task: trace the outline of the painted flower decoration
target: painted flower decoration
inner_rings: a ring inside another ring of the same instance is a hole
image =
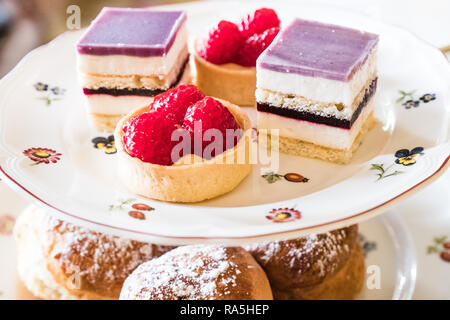
[[[402,104],[407,109],[411,109],[412,107],[417,108],[419,106],[420,102],[421,101],[415,100],[408,100]]]
[[[47,164],[51,163],[55,163],[59,161],[62,154],[57,152],[54,150],[47,148],[30,148],[24,151],[23,150],[23,154],[29,158],[30,160],[34,161],[34,164],[38,164],[43,163]]]
[[[92,140],[92,144],[93,142],[95,148],[105,150],[103,151],[107,154],[113,154],[117,152],[116,145],[115,147],[114,135],[111,135],[107,137],[97,137],[93,139]]]
[[[446,262],[450,262],[450,242],[447,237],[448,236],[442,236],[438,237],[433,238],[433,245],[428,246],[427,249],[427,254],[432,254],[437,253],[441,259],[442,260]]]
[[[56,95],[63,95],[65,93],[65,89],[63,89],[59,87],[54,87],[50,89],[53,94]]]
[[[266,217],[269,220],[276,223],[287,222],[293,221],[301,218],[301,212],[293,208],[279,208],[277,209],[272,209]]]
[[[47,91],[48,89],[48,84],[45,84],[41,82],[37,82],[34,86],[37,91]]]
[[[61,100],[66,90],[60,87],[56,86],[52,87],[49,90],[50,85],[42,82],[38,82],[34,84],[34,86],[35,90],[41,92],[41,96],[37,97],[37,99],[42,100],[44,101],[46,106],[50,106],[54,101]]]
[[[396,152],[395,155],[396,158],[395,163],[405,165],[403,166],[408,166],[412,165],[416,163],[416,158],[421,155],[423,155],[423,152],[424,148],[422,147],[416,147],[411,150],[405,149],[401,149]]]
[[[0,234],[7,235],[11,235],[15,222],[15,218],[9,215],[4,215],[0,216]]]
[[[372,251],[376,250],[377,246],[377,243],[374,241],[368,241],[364,235],[360,233],[359,234],[359,238],[364,254],[365,257]]]
[[[436,94],[430,93],[432,94],[428,93],[427,93],[425,94],[420,97],[420,99],[422,102],[427,103],[431,101],[436,99]]]
[[[262,177],[270,184],[274,183],[284,178],[287,181],[297,183],[305,183],[309,181],[309,179],[297,173],[293,173],[293,172],[285,174],[284,175],[272,172],[269,172],[262,175]]]
[[[134,211],[130,211],[129,210],[128,215],[131,217],[138,220],[145,220],[146,218],[145,214],[143,212],[139,211],[136,211],[132,210]]]

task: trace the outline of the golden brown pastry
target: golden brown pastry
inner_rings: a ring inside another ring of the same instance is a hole
[[[136,109],[120,120],[115,131],[115,139],[117,148],[118,166],[118,178],[126,188],[135,194],[149,198],[171,202],[197,202],[213,198],[231,191],[240,184],[251,171],[250,154],[249,148],[251,139],[251,122],[245,111],[235,105],[223,100],[217,99],[232,113],[236,121],[244,132],[243,135],[235,146],[209,160],[189,155],[185,156],[171,166],[165,166],[142,161],[135,157],[130,156],[126,151],[123,142],[123,126],[133,117],[148,111],[148,107]]]
[[[33,206],[27,209],[17,220],[14,231],[18,247],[18,265],[19,275],[25,285],[36,297],[48,299],[118,299],[122,285],[127,276],[141,263],[161,255],[175,247],[162,246],[129,240],[96,232],[64,222]]]
[[[352,299],[361,290],[365,276],[365,266],[364,257],[357,234],[357,225],[348,227],[321,234],[315,234],[293,240],[261,243],[244,246],[255,258],[265,271],[269,279],[275,299]]]
[[[193,48],[191,58],[195,72],[195,78],[194,82],[199,89],[206,95],[220,98],[241,106],[256,106],[255,94],[256,86],[256,67],[246,67],[233,63],[229,63],[221,65],[214,64],[205,60]],[[193,47],[197,47],[194,42]]]
[[[198,300],[272,300],[272,294],[269,282],[264,272],[249,253],[242,248],[238,247],[206,246],[183,246],[173,250],[156,259],[152,260],[141,265],[126,279],[120,296],[120,300],[173,300],[177,299]]]

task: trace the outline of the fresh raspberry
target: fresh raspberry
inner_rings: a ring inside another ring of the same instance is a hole
[[[160,112],[164,113],[168,117],[174,119],[177,123],[181,125],[183,121],[187,108],[191,105],[200,100],[204,97],[203,93],[198,90],[194,85],[180,85],[156,96],[152,102],[149,107],[150,112]]]
[[[272,42],[275,37],[281,28],[275,27],[267,30],[260,34],[255,34],[247,39],[244,44],[241,50],[236,62],[241,65],[246,66],[252,67],[256,66],[256,61],[259,56]]]
[[[239,126],[231,112],[218,101],[210,97],[206,97],[188,108],[184,121],[183,127],[189,131],[193,139],[200,137],[202,138],[202,154],[198,154],[198,150],[194,150],[197,155],[202,156],[208,159],[223,152],[225,150],[234,147],[239,139],[241,133],[227,145],[226,141],[227,133],[227,129],[239,130]],[[214,142],[216,138],[214,137],[210,140],[206,141],[203,136],[207,129],[218,129],[222,135],[223,139],[222,150],[217,154],[214,149],[210,154],[204,154],[205,147]],[[196,141],[193,141],[193,149],[195,149]],[[201,124],[201,130],[199,127]],[[228,133],[234,133],[229,131]]]
[[[232,62],[238,54],[244,40],[242,37],[237,25],[228,21],[223,20],[210,30],[208,38],[200,40],[197,44],[197,51],[199,55],[209,62],[216,64],[222,64]]]
[[[123,138],[123,143],[128,154],[145,162],[162,165],[172,165],[177,159],[172,160],[171,153],[173,147],[179,142],[171,140],[172,132],[181,127],[173,119],[166,117],[164,113],[156,112],[150,112],[141,114],[131,119],[124,125],[123,129],[124,133]]]
[[[254,34],[259,34],[270,28],[276,27],[280,27],[280,21],[276,13],[273,9],[267,8],[263,8],[256,10],[253,14],[249,14],[244,18],[240,22],[239,28],[244,38],[248,38]]]

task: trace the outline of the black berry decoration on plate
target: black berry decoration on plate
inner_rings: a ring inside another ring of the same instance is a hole
[[[115,154],[117,151],[115,144],[114,137],[114,135],[111,135],[107,137],[97,137],[93,139],[92,140],[92,144],[93,142],[95,148],[105,150],[103,151],[107,154]]]

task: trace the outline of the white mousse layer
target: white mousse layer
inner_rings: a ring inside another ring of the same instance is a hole
[[[334,149],[349,150],[367,118],[374,109],[373,99],[370,100],[350,129],[346,129],[300,120],[285,117],[270,113],[262,112],[258,112],[257,117],[257,129],[279,129],[279,134],[280,136],[292,138],[312,143]]]
[[[143,107],[150,104],[153,98],[154,97],[142,96],[115,96],[104,94],[95,94],[93,95],[87,95],[87,108],[89,113],[101,114],[106,115],[119,115],[126,114],[134,109],[138,107]]]
[[[347,106],[351,106],[355,98],[360,92],[366,84],[368,80],[375,78],[376,72],[376,46],[363,65],[356,71],[351,80],[347,82],[316,77],[304,76],[295,73],[279,72],[257,67],[257,88],[261,88],[286,94],[292,94],[304,97],[310,100],[319,101],[325,103],[342,103]]]
[[[175,65],[179,59],[180,54],[187,48],[187,36],[188,38],[186,23],[183,23],[179,30],[173,43],[169,51],[165,56],[145,57],[141,57],[122,55],[99,55],[77,54],[78,58],[78,69],[81,73],[92,74],[117,75],[139,75],[143,76],[156,75],[166,76],[174,69]]]

